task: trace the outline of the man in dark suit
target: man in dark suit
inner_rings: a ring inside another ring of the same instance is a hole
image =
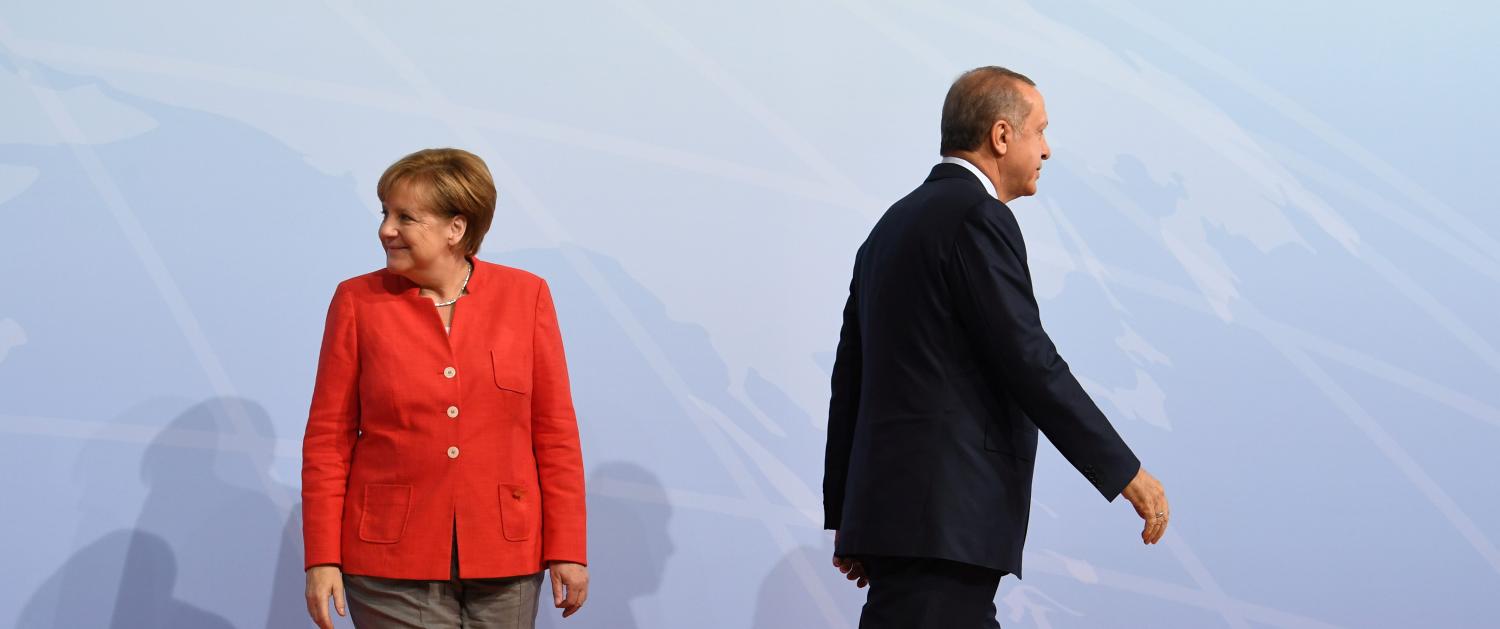
[[[833,374],[824,480],[825,528],[837,531],[834,564],[852,580],[870,587],[860,629],[998,627],[993,601],[1001,575],[1020,574],[1039,429],[1108,501],[1123,493],[1144,520],[1143,543],[1157,543],[1166,529],[1169,510],[1161,485],[1147,472],[1073,376],[1041,325],[1020,228],[1006,202],[1035,193],[1042,162],[1051,155],[1044,133],[1048,121],[1041,95],[1029,78],[1001,67],[982,67],[961,75],[946,95],[941,122],[943,160],[921,185],[886,211],[857,253]]]

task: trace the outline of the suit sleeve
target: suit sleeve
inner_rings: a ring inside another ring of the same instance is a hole
[[[542,551],[544,560],[586,563],[586,512],[585,483],[578,428],[572,400],[561,334],[549,288],[543,280],[536,297],[532,406],[532,443],[537,466],[541,493],[542,517]]]
[[[1066,458],[1108,500],[1113,501],[1139,470],[1140,462],[1078,382],[1043,328],[1028,269],[1020,229],[1009,209],[999,204],[988,203],[976,208],[961,229],[955,244],[953,263],[958,318],[983,361],[1029,417]]]
[[[831,394],[825,456],[825,469],[823,485],[825,516],[824,528],[834,530],[840,528],[850,454],[859,407],[862,371],[862,346],[858,312],[857,284],[859,260],[857,255],[854,277],[851,281],[848,297],[843,312],[842,324],[831,381]]]
[[[355,315],[351,294],[340,285],[329,306],[319,358],[314,389],[303,444],[302,490],[305,568],[328,564],[341,565],[341,542],[342,516],[350,466],[357,436],[360,417],[359,383],[360,367]]]

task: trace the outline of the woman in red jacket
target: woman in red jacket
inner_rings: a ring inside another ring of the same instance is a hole
[[[341,282],[334,294],[327,318],[303,449],[303,514],[308,610],[320,627],[331,628],[330,596],[340,616],[349,611],[360,627],[533,627],[543,569],[550,570],[554,604],[568,617],[582,605],[587,595],[584,475],[560,332],[546,281],[526,272],[481,261],[475,257],[495,211],[496,192],[489,171],[477,155],[454,149],[429,149],[404,157],[385,172],[376,187],[384,211],[378,234],[386,255],[386,268]]]

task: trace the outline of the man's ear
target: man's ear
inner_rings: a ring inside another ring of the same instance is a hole
[[[1007,120],[999,119],[993,125],[991,129],[991,142],[992,148],[998,156],[1003,156],[1007,153],[1008,147],[1008,142],[1014,138],[1014,131]]]

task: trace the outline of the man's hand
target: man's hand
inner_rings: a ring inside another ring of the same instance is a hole
[[[1139,516],[1146,520],[1142,535],[1143,544],[1156,544],[1164,534],[1171,515],[1170,509],[1161,484],[1149,473],[1142,467],[1121,494],[1133,505]]]
[[[549,570],[554,599],[554,606],[563,610],[562,617],[567,618],[579,610],[587,598],[589,579],[588,569],[584,565],[572,562],[555,561],[549,563]]]
[[[869,583],[862,562],[856,559],[841,557],[835,554],[832,558],[833,566],[846,576],[848,580],[855,581],[858,588],[863,588]],[[837,547],[838,533],[839,532],[835,531],[835,547]]]
[[[331,596],[334,600],[334,605],[339,616],[346,616],[345,596],[341,570],[339,566],[329,565],[313,566],[307,570],[306,602],[308,611],[312,619],[320,629],[333,629],[333,623],[328,612],[328,603]]]

